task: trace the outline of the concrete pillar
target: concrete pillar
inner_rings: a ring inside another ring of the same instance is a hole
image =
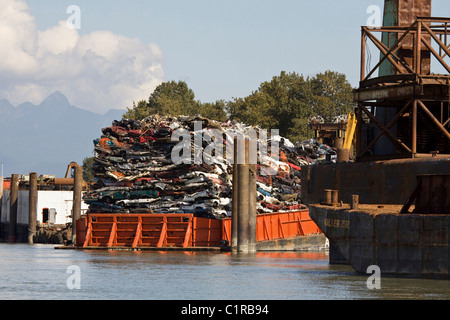
[[[249,176],[248,153],[248,140],[245,140],[245,148],[239,148],[238,153],[245,153],[245,159],[244,163],[238,164],[238,182],[239,184],[238,193],[238,252],[248,253],[249,247],[248,243],[249,237]]]
[[[253,163],[249,165],[249,226],[249,253],[255,253],[257,250],[257,240],[256,236],[257,228],[257,195],[257,164]]]
[[[234,141],[233,173],[232,176],[233,182],[232,189],[232,217],[231,238],[231,242],[230,246],[232,251],[236,251],[238,243],[238,140],[235,136]]]
[[[9,229],[9,233],[8,235],[9,243],[15,243],[16,241],[17,214],[18,202],[19,181],[19,177],[16,173],[11,176],[10,199],[10,206]]]
[[[33,244],[33,238],[36,232],[37,210],[37,173],[30,173],[29,186],[29,217],[28,238],[28,242],[29,244]]]
[[[72,242],[75,246],[76,242],[76,221],[81,218],[81,214],[82,180],[83,182],[82,173],[82,167],[75,167],[74,169],[75,173],[74,178],[73,199],[72,218]]]

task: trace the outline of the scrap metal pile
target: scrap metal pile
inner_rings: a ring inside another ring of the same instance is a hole
[[[253,127],[234,122],[219,123],[202,117],[163,117],[155,115],[139,121],[125,119],[113,122],[111,127],[102,129],[102,136],[94,141],[95,161],[93,168],[95,179],[95,186],[84,195],[84,201],[90,206],[90,212],[113,213],[192,213],[197,216],[220,219],[231,215],[232,179],[232,165],[226,156],[214,158],[214,162],[195,164],[191,162],[174,162],[172,149],[179,143],[178,139],[172,140],[172,135],[176,130],[183,129],[195,140],[195,136],[206,132],[211,129],[220,130],[223,147],[227,151],[226,145],[233,141],[233,136],[237,133],[245,136],[247,131]],[[257,209],[259,213],[295,210],[302,208],[300,196],[300,174],[301,166],[312,162],[319,149],[313,144],[300,144],[296,146],[286,139],[279,138],[279,159],[268,156],[269,162],[276,167],[276,174],[268,176],[264,174],[265,166],[258,165],[257,184]],[[209,146],[202,138],[202,152]],[[202,131],[195,127],[201,121]]]

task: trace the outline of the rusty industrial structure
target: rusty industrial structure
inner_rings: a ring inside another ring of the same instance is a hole
[[[431,0],[385,0],[383,27],[362,26],[361,43],[360,86],[353,91],[356,104],[356,161],[301,168],[302,199],[308,204],[311,216],[330,241],[330,262],[349,264],[359,273],[366,273],[368,266],[377,265],[383,275],[450,279],[450,230],[448,226],[450,207],[450,80],[449,18],[431,18]],[[371,66],[374,48],[379,57],[375,65]]]
[[[450,81],[450,67],[447,62],[450,56],[449,30],[450,18],[431,18],[431,0],[401,1],[385,1],[384,26],[377,28],[362,26],[361,47],[361,75],[359,88],[354,92],[354,101],[358,103],[357,112],[357,161],[402,158],[441,157],[450,154],[450,109],[449,105]],[[380,60],[374,67],[370,68],[367,62],[373,53],[368,57],[368,50],[371,46],[379,50]],[[444,70],[447,74],[432,73],[436,69]]]

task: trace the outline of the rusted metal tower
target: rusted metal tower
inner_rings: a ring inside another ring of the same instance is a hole
[[[354,91],[354,100],[358,103],[357,112],[358,123],[357,132],[357,160],[362,161],[366,160],[441,156],[450,155],[450,113],[449,100],[450,96],[449,35],[450,18],[431,18],[431,0],[385,0],[383,26],[378,28],[362,27],[361,48],[361,72],[360,87]],[[380,52],[380,60],[373,68],[368,65],[366,52],[370,45]],[[442,73],[433,73],[434,68],[442,70]]]

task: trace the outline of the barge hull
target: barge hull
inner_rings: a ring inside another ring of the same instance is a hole
[[[192,214],[96,214],[90,213],[77,221],[76,234],[76,247],[80,249],[122,249],[126,248],[130,250],[201,250],[218,248],[228,249],[231,242],[231,219],[220,220],[196,217]],[[257,230],[256,238],[258,251],[288,251],[297,250],[302,251],[323,249],[327,247],[327,239],[310,217],[308,209],[298,211],[257,215]]]
[[[310,215],[329,240],[331,245],[336,248],[348,264],[352,266],[358,273],[367,274],[367,268],[372,265],[379,266],[382,275],[390,275],[410,277],[450,279],[450,215],[442,214],[399,214],[402,206],[385,206],[381,209],[376,205],[362,205],[356,210],[350,210],[349,206],[337,207],[315,204],[310,206]]]

